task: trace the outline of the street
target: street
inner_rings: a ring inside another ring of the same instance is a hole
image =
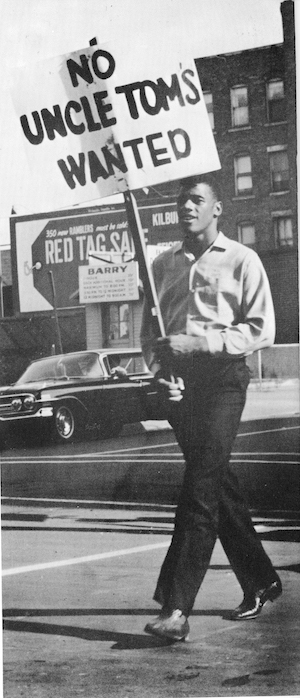
[[[172,505],[177,502],[184,466],[182,454],[167,422],[148,422],[124,427],[119,438],[81,442],[62,446],[33,444],[27,447],[13,446],[2,451],[1,462],[3,503],[6,498],[65,500],[100,502],[133,502],[138,503]],[[233,467],[238,474],[250,507],[255,510],[272,511],[279,510],[290,511],[299,509],[299,382],[287,382],[278,387],[271,387],[262,391],[252,388],[249,392],[239,431],[232,454]]]

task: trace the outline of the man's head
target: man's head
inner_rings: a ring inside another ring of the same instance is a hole
[[[185,236],[186,243],[191,246],[195,245],[204,249],[210,245],[216,239],[218,232],[218,219],[222,212],[221,190],[217,180],[212,174],[199,175],[185,179],[180,182],[180,190],[177,202],[179,221]]]

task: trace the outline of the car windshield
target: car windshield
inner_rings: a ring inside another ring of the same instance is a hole
[[[70,378],[82,378],[86,377],[93,378],[100,378],[104,375],[100,363],[98,354],[94,352],[88,353],[79,353],[75,355],[56,356],[34,362],[30,365],[22,375],[17,382],[18,384],[48,380],[62,380]]]

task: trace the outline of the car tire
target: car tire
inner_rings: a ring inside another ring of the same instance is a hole
[[[54,419],[52,432],[55,440],[64,443],[78,440],[83,437],[84,429],[84,421],[75,408],[66,404],[61,404],[56,409],[54,415]]]

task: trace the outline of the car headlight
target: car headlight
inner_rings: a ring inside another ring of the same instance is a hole
[[[21,410],[22,408],[22,402],[21,398],[14,398],[11,404],[13,409],[17,412]]]
[[[25,409],[28,410],[32,409],[35,403],[35,399],[34,395],[29,395],[25,397],[23,403]]]

